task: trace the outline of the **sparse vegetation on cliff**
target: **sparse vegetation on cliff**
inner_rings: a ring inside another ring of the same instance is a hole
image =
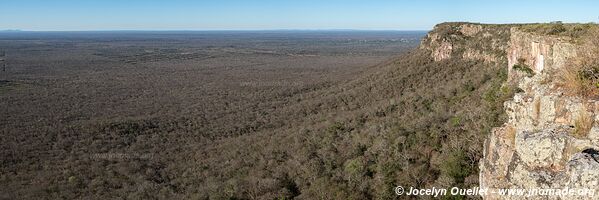
[[[591,116],[591,114],[584,110],[581,110],[576,117],[574,125],[574,130],[572,134],[577,137],[586,137],[590,131],[593,125],[594,120]]]
[[[525,64],[525,60],[521,58],[519,60],[518,58],[518,63],[515,65],[511,67],[515,70],[517,70],[523,72],[529,77],[535,76],[533,75],[535,74],[534,71],[529,66]]]
[[[593,26],[586,31],[586,35],[581,40],[582,44],[580,45],[580,49],[577,56],[570,59],[567,66],[561,69],[558,75],[558,84],[565,88],[565,92],[571,95],[586,97],[590,97],[590,98],[599,96],[599,60],[596,58],[599,58],[599,27]]]
[[[574,38],[578,38],[583,37],[587,35],[589,30],[597,24],[589,23],[584,24],[576,23],[571,23],[553,22],[551,23],[544,23],[530,24],[518,25],[522,31],[530,32],[535,33],[542,35],[565,36]]]
[[[496,188],[511,188],[515,187],[530,188],[573,187],[583,186],[596,189],[599,176],[599,168],[594,157],[596,150],[588,148],[597,146],[596,124],[594,120],[598,115],[597,102],[597,83],[599,72],[597,62],[599,45],[596,25],[589,25],[553,23],[552,24],[518,25],[513,28],[508,53],[512,69],[510,73],[510,83],[516,84],[524,88],[523,92],[504,104],[509,120],[490,135],[485,146],[485,156],[480,164],[480,175],[481,187]],[[487,194],[482,197],[488,199],[512,199],[509,197],[493,194]],[[534,66],[535,75],[529,78],[523,77],[521,71],[531,74],[532,70],[523,63]]]
[[[572,95],[578,96],[589,97],[593,97],[599,95],[599,80],[597,77],[598,73],[597,68],[593,67],[588,67],[588,68],[583,65],[573,65],[569,68],[562,69],[560,73],[560,77],[561,85],[566,89],[565,92]]]

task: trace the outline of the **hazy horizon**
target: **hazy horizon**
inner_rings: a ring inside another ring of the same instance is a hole
[[[203,29],[191,30],[182,29],[162,30],[159,29],[155,30],[149,29],[145,30],[141,29],[133,29],[129,30],[125,29],[119,30],[118,29],[112,30],[108,29],[104,30],[34,30],[12,29],[7,29],[3,30],[0,30],[0,32],[37,32],[41,33],[45,32],[49,33],[56,32],[427,32],[433,29],[421,30],[405,30],[383,29]]]
[[[556,21],[584,23],[599,21],[593,10],[599,6],[599,1],[577,0],[565,2],[555,0],[543,1],[539,0],[525,1],[508,0],[499,2],[466,0],[436,2],[426,1],[393,1],[385,0],[369,1],[351,0],[343,1],[339,0],[323,1],[308,0],[304,1],[287,1],[261,0],[249,2],[236,0],[202,1],[177,0],[173,1],[149,1],[133,0],[124,2],[114,0],[90,1],[59,0],[55,1],[24,0],[20,1],[0,2],[0,30],[51,31],[135,31],[139,30],[158,31],[181,30],[200,31],[225,30],[430,30],[436,23],[462,21],[496,24],[509,23],[536,23]]]

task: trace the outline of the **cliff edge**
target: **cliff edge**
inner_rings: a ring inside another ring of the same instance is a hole
[[[581,38],[591,29],[596,29],[596,25],[590,24],[565,25],[560,23],[519,25],[489,25],[466,23],[445,23],[436,26],[423,41],[422,49],[428,49],[434,60],[438,61],[457,56],[466,59],[475,59],[500,65],[508,68],[508,80],[504,87],[517,87],[519,91],[512,99],[503,104],[508,119],[503,126],[494,128],[484,144],[484,155],[479,164],[479,183],[481,188],[492,191],[511,188],[532,190],[537,189],[589,189],[593,191],[599,187],[599,123],[599,102],[595,96],[579,96],[568,87],[564,87],[564,81],[582,81],[585,77],[581,71],[575,72],[574,80],[564,76],[577,64],[576,60],[590,51]],[[481,196],[486,199],[599,199],[599,195],[550,195],[541,193],[520,195],[503,195],[495,193],[487,193]],[[592,77],[596,77],[597,71],[591,70]],[[588,88],[596,89],[599,85],[592,85]]]

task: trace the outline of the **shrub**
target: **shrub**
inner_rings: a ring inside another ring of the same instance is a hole
[[[363,162],[361,158],[357,158],[346,161],[345,164],[344,170],[347,176],[348,181],[356,181],[365,174],[366,170],[366,167]]]
[[[582,67],[577,73],[578,78],[585,81],[587,88],[588,86],[591,91],[592,89],[591,93],[596,94],[597,92],[597,88],[599,88],[599,64],[595,61],[593,61],[593,63]]]
[[[452,117],[450,120],[452,126],[455,127],[460,126],[461,122],[461,118],[456,116],[457,117]]]
[[[565,92],[571,95],[576,95],[585,97],[596,96],[599,92],[599,91],[595,82],[597,81],[588,78],[582,72],[586,71],[583,66],[577,65],[572,66],[561,69],[559,80],[559,85],[566,89]]]
[[[518,63],[512,66],[512,69],[526,73],[528,77],[530,77],[534,76],[535,73],[534,72],[529,66],[524,63],[526,63],[526,59],[522,58],[519,58],[517,59]]]
[[[522,63],[520,63],[515,65],[512,67],[515,71],[516,70],[526,73],[528,77],[530,77],[534,76],[535,73],[534,72],[530,67]]]
[[[599,96],[599,61],[596,59],[599,55],[599,28],[594,28],[584,39],[584,41],[579,50],[577,56],[569,60],[567,66],[561,69],[559,75],[558,84],[564,88],[567,94],[585,97],[595,97]]]
[[[451,152],[447,157],[445,161],[441,164],[440,169],[442,173],[446,174],[455,179],[459,183],[463,182],[465,177],[471,173],[472,168],[468,165],[467,158],[463,150],[459,149]]]
[[[552,25],[548,27],[547,33],[551,35],[557,35],[559,34],[567,31],[566,27],[560,22],[561,23],[556,23],[550,24]]]
[[[577,137],[586,137],[590,131],[593,125],[594,120],[593,119],[587,111],[583,110],[581,110],[578,114],[578,116],[575,121],[575,125],[574,123],[575,128],[572,134]]]
[[[539,34],[546,35],[565,36],[570,37],[575,39],[577,38],[584,37],[588,32],[590,30],[594,27],[596,27],[596,25],[590,23],[584,24],[575,23],[571,24],[565,24],[561,22],[554,22],[552,23],[547,23],[531,24],[521,25],[520,29],[526,32],[536,33]]]

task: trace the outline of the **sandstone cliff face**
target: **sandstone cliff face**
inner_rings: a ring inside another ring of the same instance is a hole
[[[509,101],[504,103],[504,108],[509,120],[501,127],[495,128],[485,142],[484,156],[479,163],[481,188],[492,189],[517,188],[521,189],[564,188],[599,189],[599,141],[599,124],[594,122],[599,120],[599,101],[564,95],[563,90],[555,84],[561,68],[567,67],[568,60],[577,55],[578,45],[570,43],[568,38],[542,35],[520,31],[517,25],[486,25],[462,23],[445,23],[436,26],[423,40],[420,48],[428,50],[436,61],[452,58],[471,59],[494,63],[508,68],[508,84],[515,84],[522,90]],[[505,195],[488,193],[482,197],[488,199],[599,199],[599,193],[592,197],[587,195],[551,196],[535,195],[531,196]],[[520,70],[514,69],[515,64],[519,66]],[[530,70],[525,73],[522,68]]]
[[[589,100],[564,95],[562,89],[556,86],[555,80],[560,68],[565,68],[569,58],[576,56],[577,47],[561,38],[537,35],[521,32],[516,28],[511,28],[509,46],[507,50],[509,75],[511,81],[519,85],[523,92],[517,93],[511,101],[505,102],[504,106],[508,117],[507,123],[493,131],[485,144],[484,157],[480,163],[480,184],[482,188],[496,189],[511,188],[533,189],[550,188],[559,189],[566,188],[599,189],[599,162],[594,150],[599,149],[598,126],[594,126],[594,122],[599,119],[599,101]],[[487,194],[484,199],[590,199],[588,195],[559,196],[555,195],[549,196],[536,195],[528,197],[515,195],[510,196],[494,194]],[[531,77],[523,75],[512,67],[517,64],[530,67],[534,73]],[[591,128],[588,134],[587,126]]]
[[[536,73],[541,73],[545,71],[552,73],[565,65],[568,59],[575,56],[575,51],[576,47],[563,38],[544,35],[537,35],[520,31],[515,27],[510,29],[509,49],[507,49],[508,65],[508,72],[512,75],[510,78],[517,76],[512,70],[512,66],[519,64],[523,64],[530,67]]]
[[[431,51],[431,56],[436,61],[452,58],[460,58],[474,60],[480,60],[491,63],[500,63],[506,60],[505,52],[508,46],[508,41],[510,32],[509,27],[497,25],[498,26],[464,23],[443,23],[436,26],[433,31],[429,32],[422,42],[421,49],[425,49]]]

